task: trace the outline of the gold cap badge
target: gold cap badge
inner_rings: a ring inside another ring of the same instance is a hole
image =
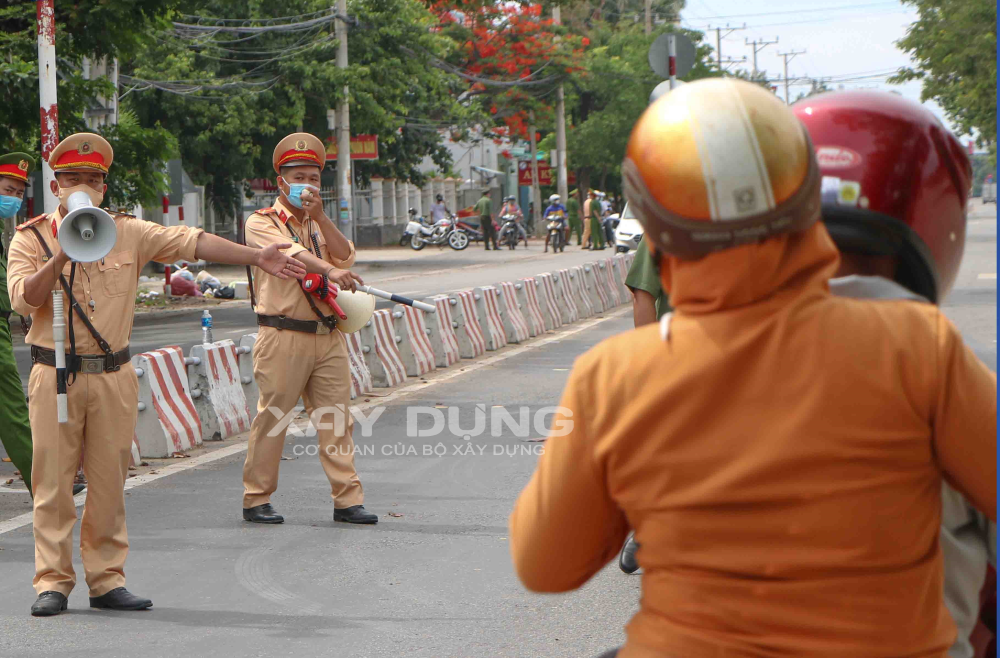
[[[28,170],[29,166],[27,161],[22,159],[19,163],[18,165],[18,169],[25,172]]]
[[[296,143],[296,149],[302,151],[300,150],[305,150],[307,145],[306,144],[305,140],[304,140],[299,139]]]
[[[92,147],[90,142],[85,141],[80,144],[78,151],[79,153],[84,155],[88,154],[92,152]]]

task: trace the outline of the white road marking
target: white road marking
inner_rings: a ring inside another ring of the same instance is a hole
[[[981,273],[978,275],[978,279],[985,280],[997,280],[997,273]]]
[[[591,319],[569,330],[563,331],[541,340],[537,338],[524,345],[512,349],[508,347],[500,354],[464,365],[443,375],[423,382],[398,389],[390,394],[355,406],[362,410],[367,410],[378,406],[382,406],[415,392],[424,392],[430,387],[495,364],[573,335],[606,321],[623,315],[631,310],[631,306],[626,305],[601,317]],[[243,440],[238,443],[195,457],[185,459],[157,468],[153,471],[128,479],[124,486],[124,491],[206,464],[246,451],[248,447],[247,441]],[[32,513],[25,513],[0,523],[0,535],[28,525],[32,522]],[[74,497],[74,503],[78,508],[86,502],[87,490]]]

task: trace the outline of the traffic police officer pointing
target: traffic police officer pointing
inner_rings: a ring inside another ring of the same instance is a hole
[[[138,405],[138,380],[130,362],[129,341],[139,274],[148,260],[169,263],[179,259],[253,265],[280,278],[303,276],[302,264],[280,253],[281,243],[261,250],[244,247],[189,226],[165,227],[122,214],[114,215],[118,238],[111,252],[97,263],[72,263],[56,239],[70,194],[83,190],[98,207],[106,190],[105,179],[114,156],[110,144],[97,134],[83,133],[66,138],[53,151],[48,161],[55,174],[51,190],[61,201],[56,212],[35,218],[19,227],[10,247],[8,287],[14,310],[34,320],[25,341],[30,345],[33,364],[29,380],[29,411],[33,443],[32,483],[34,490],[35,589],[39,596],[31,610],[33,616],[52,616],[67,608],[67,597],[77,582],[72,564],[72,532],[76,517],[72,486],[81,453],[89,486],[80,531],[80,546],[92,607],[125,610],[147,609],[152,603],[125,590],[124,566],[129,546],[125,521],[124,489]],[[68,371],[68,423],[57,422],[52,290],[63,289],[69,337]]]
[[[324,302],[316,302],[294,281],[280,281],[269,277],[250,276],[260,330],[253,350],[254,374],[259,390],[258,413],[253,419],[243,476],[244,485],[243,520],[258,523],[283,523],[283,517],[275,512],[269,500],[277,487],[279,466],[287,425],[281,421],[295,408],[300,396],[318,434],[320,460],[331,485],[335,521],[364,524],[376,524],[377,516],[363,509],[363,490],[354,466],[353,419],[348,411],[350,396],[350,376],[346,338],[336,327],[336,317]],[[259,211],[246,220],[246,244],[259,247],[292,240],[294,244],[285,252],[303,262],[310,273],[323,275],[342,289],[354,291],[361,279],[348,270],[355,260],[355,247],[325,214],[318,191],[326,156],[321,140],[307,133],[295,133],[278,142],[272,158],[281,196],[274,207]],[[333,422],[319,422],[327,414],[338,416]]]

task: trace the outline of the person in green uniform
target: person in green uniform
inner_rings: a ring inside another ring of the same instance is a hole
[[[662,287],[658,269],[645,241],[645,235],[638,245],[634,260],[626,277],[625,284],[633,293],[633,312],[634,324],[636,328],[658,321],[664,314],[672,310],[669,303],[669,297]]]
[[[604,229],[602,224],[603,214],[603,207],[598,197],[591,200],[589,222],[590,220],[590,233],[592,244],[591,250],[605,250]]]
[[[479,216],[481,229],[483,233],[483,239],[486,251],[490,249],[489,245],[492,240],[494,250],[498,250],[498,240],[496,231],[493,225],[492,206],[490,195],[490,189],[483,190],[482,196],[479,201],[475,204],[475,210]]]
[[[10,318],[12,311],[7,285],[7,274],[6,245],[0,245],[0,328],[0,439],[12,463],[20,472],[27,488],[31,493],[32,446],[27,404],[13,352]],[[26,153],[15,152],[0,156],[0,217],[4,220],[15,217],[22,204],[28,178],[35,165],[34,159]]]
[[[582,238],[583,228],[580,216],[580,208],[576,189],[570,193],[567,203],[567,212],[569,224],[569,229],[568,238],[571,239],[574,232],[577,234],[577,246],[582,245]]]

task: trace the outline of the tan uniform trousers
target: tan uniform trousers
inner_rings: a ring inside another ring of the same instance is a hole
[[[268,409],[277,408],[283,417],[293,410],[301,396],[307,413],[317,427],[319,459],[331,484],[331,495],[338,510],[363,503],[363,490],[354,465],[353,420],[348,410],[350,403],[350,376],[346,340],[338,330],[324,336],[260,326],[253,352],[255,377],[259,390],[257,414],[252,424],[243,477],[245,491],[243,501],[244,509],[268,503],[278,484],[279,467],[287,426],[281,427],[281,419]],[[316,409],[331,409],[321,414],[314,414]]]
[[[583,218],[583,227],[582,246],[586,247],[591,235],[591,222],[589,217],[585,217],[587,218]]]
[[[87,496],[80,529],[80,550],[91,597],[100,596],[125,584],[124,567],[129,548],[125,516],[124,485],[127,477],[137,413],[138,381],[132,364],[125,364],[118,372],[98,374],[77,374],[75,381],[67,388],[68,424],[59,424],[57,418],[55,367],[40,365],[32,367],[29,379],[29,413],[33,445],[32,479],[34,490],[34,514],[33,525],[36,571],[33,583],[37,593],[52,590],[68,596],[76,583],[72,560],[72,532],[77,518],[72,489],[82,450],[84,472],[88,481]]]

